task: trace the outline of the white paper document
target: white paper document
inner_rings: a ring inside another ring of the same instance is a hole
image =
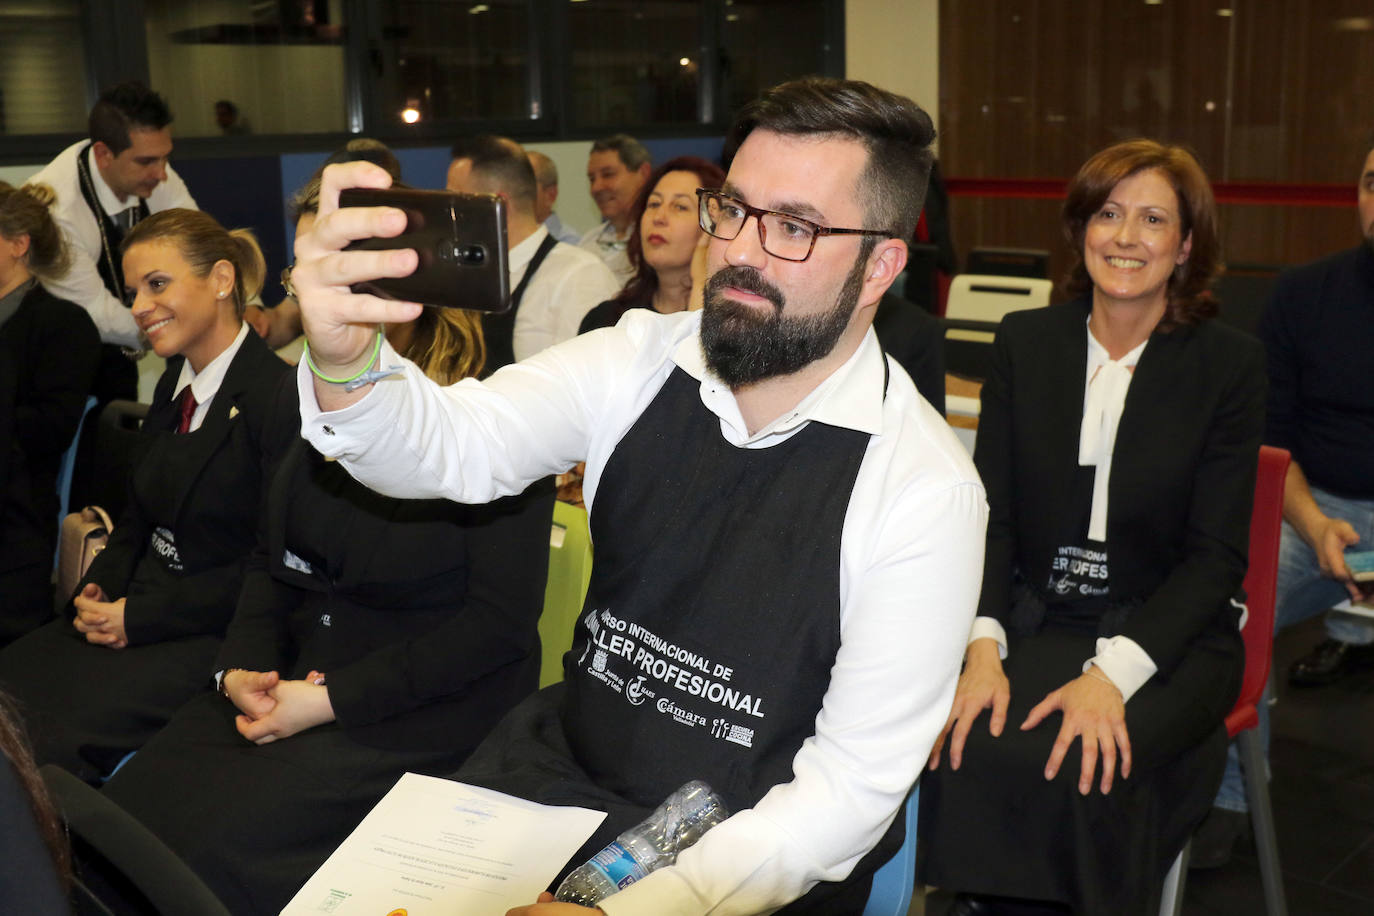
[[[511,907],[531,904],[604,819],[605,813],[576,807],[551,807],[449,780],[406,773],[284,908],[281,916],[475,916],[501,916]]]

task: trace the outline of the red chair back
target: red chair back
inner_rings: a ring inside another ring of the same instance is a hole
[[[1281,530],[1284,484],[1290,459],[1289,451],[1263,445],[1260,450],[1250,531],[1248,568],[1243,582],[1248,610],[1248,619],[1242,633],[1246,651],[1246,662],[1242,686],[1236,705],[1226,721],[1229,734],[1233,736],[1256,723],[1256,704],[1261,701],[1269,674],[1271,663],[1279,550]]]

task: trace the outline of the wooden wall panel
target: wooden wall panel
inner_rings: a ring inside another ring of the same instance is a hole
[[[1353,183],[1374,129],[1374,6],[1367,0],[1244,0],[1148,4],[1140,0],[940,0],[940,120],[942,169],[949,178],[1068,178],[1090,154],[1115,141],[1143,135],[1190,146],[1214,180],[1295,183]],[[1235,205],[1222,208],[1228,261],[1252,263],[1299,263],[1358,242],[1354,214],[1342,208]],[[1059,248],[1058,202],[955,198],[951,223],[960,253],[978,244]]]

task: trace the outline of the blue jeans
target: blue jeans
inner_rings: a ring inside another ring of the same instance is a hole
[[[1275,632],[1320,614],[1349,597],[1344,584],[1323,576],[1315,553],[1288,523],[1283,522],[1276,595]],[[1312,495],[1326,516],[1347,520],[1359,535],[1360,540],[1351,550],[1367,550],[1374,546],[1374,500],[1343,499],[1312,487]],[[1325,628],[1328,638],[1359,645],[1374,643],[1374,619],[1333,611],[1326,616]],[[1233,743],[1229,749],[1226,769],[1214,806],[1233,811],[1246,812],[1248,808],[1237,747]],[[1260,702],[1258,712],[1260,736],[1267,753],[1270,735],[1269,704]]]

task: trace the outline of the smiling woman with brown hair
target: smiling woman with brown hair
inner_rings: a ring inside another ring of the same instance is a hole
[[[1244,660],[1235,597],[1246,569],[1250,511],[1263,418],[1263,354],[1256,341],[1210,319],[1217,310],[1206,289],[1219,267],[1214,202],[1204,174],[1189,152],[1143,139],[1111,146],[1088,161],[1070,186],[1063,221],[1077,259],[1066,286],[1077,298],[1062,305],[1007,315],[997,333],[992,371],[984,387],[975,461],[987,489],[990,515],[982,593],[950,719],[932,753],[921,791],[922,881],[979,895],[960,897],[952,913],[1144,914],[1154,908],[1168,867],[1210,805],[1225,758],[1224,719],[1235,699]]]

